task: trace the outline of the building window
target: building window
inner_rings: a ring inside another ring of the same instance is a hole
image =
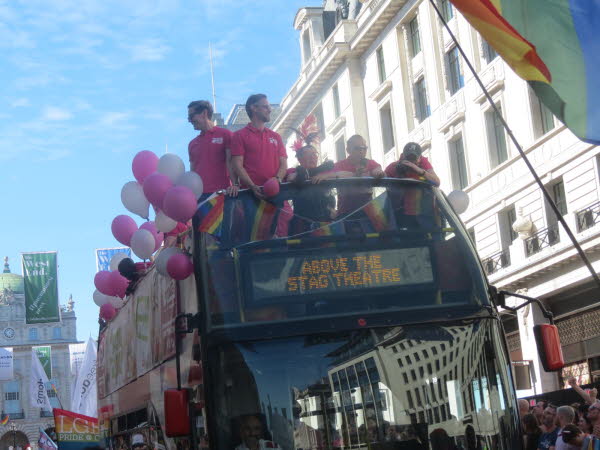
[[[518,233],[514,231],[512,226],[516,219],[516,214],[515,210],[514,205],[500,212],[498,218],[499,222],[500,234],[500,242],[503,250],[507,249],[518,237]]]
[[[341,112],[340,99],[339,95],[339,91],[337,83],[333,85],[332,91],[333,101],[334,111],[334,115],[336,119],[340,116]]]
[[[315,116],[317,125],[319,129],[319,136],[321,140],[321,141],[325,139],[326,135],[325,130],[325,126],[323,110],[322,105],[320,102],[311,113]]]
[[[506,142],[505,131],[499,116],[492,108],[485,113],[485,119],[487,136],[491,167],[492,169],[508,159],[508,154]],[[500,105],[496,105],[501,115],[502,112]]]
[[[305,31],[302,36],[303,56],[303,60],[305,64],[307,63],[311,56],[312,50],[311,51],[311,46],[309,30],[305,30]]]
[[[62,339],[62,331],[61,327],[54,327],[53,330],[53,339]]]
[[[345,139],[343,135],[337,139],[335,143],[335,147],[336,161],[340,161],[346,158],[346,152]]]
[[[415,115],[418,121],[421,122],[427,118],[430,114],[430,109],[427,98],[425,80],[422,76],[414,85],[415,109]]]
[[[439,3],[439,8],[443,18],[446,22],[450,21],[453,17],[453,9],[450,0],[440,0]]]
[[[379,110],[382,139],[384,154],[394,148],[395,144],[394,136],[392,115],[390,103],[388,102]]]
[[[383,83],[385,81],[386,77],[385,61],[383,51],[383,47],[380,46],[376,51],[376,59],[378,70],[378,74],[379,84]]]
[[[409,32],[410,36],[409,36],[411,55],[413,57],[417,55],[421,51],[421,47],[420,40],[418,18],[416,17],[409,22]]]
[[[5,414],[15,413],[19,413],[22,411],[20,405],[20,390],[19,381],[11,381],[3,384],[4,400],[3,410]]]
[[[448,89],[451,95],[455,94],[458,90],[464,86],[464,80],[461,72],[458,48],[456,46],[446,53],[447,79]]]
[[[555,123],[553,114],[550,110],[539,98],[534,91],[530,89],[530,98],[532,106],[532,114],[534,130],[534,136],[536,139],[547,133],[555,127]]]
[[[495,50],[486,40],[482,40],[483,56],[485,60],[488,64],[494,60],[498,55],[498,54]]]
[[[30,328],[29,331],[29,340],[34,341],[38,340],[38,329],[36,328]]]
[[[457,137],[459,138],[453,140],[448,143],[450,160],[452,183],[453,189],[458,190],[464,189],[469,183],[464,148],[462,136]]]
[[[562,179],[554,183],[549,186],[546,186],[547,192],[551,195],[552,199],[556,205],[559,212],[561,216],[564,216],[568,211],[563,180]],[[556,215],[550,205],[545,201],[547,221],[549,227],[556,227],[558,221]]]

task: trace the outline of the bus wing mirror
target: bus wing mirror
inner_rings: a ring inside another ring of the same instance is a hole
[[[545,371],[550,372],[557,371],[563,368],[565,365],[559,336],[558,329],[555,325],[549,324],[538,324],[533,327],[537,350],[543,367]]]
[[[189,411],[188,394],[188,390],[171,389],[164,391],[165,430],[165,434],[169,437],[187,436],[191,433],[190,416]]]

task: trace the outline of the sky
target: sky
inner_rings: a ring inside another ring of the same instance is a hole
[[[161,155],[167,149],[183,158],[188,168],[187,144],[196,134],[187,121],[187,103],[200,99],[211,99],[208,45],[212,44],[218,111],[226,115],[235,103],[244,103],[248,95],[264,91],[272,103],[278,103],[298,77],[300,65],[299,33],[292,27],[296,11],[302,6],[321,6],[321,0],[51,0],[0,0],[0,190],[2,210],[0,217],[0,257],[8,256],[12,273],[21,274],[21,252],[58,251],[59,275],[59,299],[63,305],[72,293],[78,318],[77,335],[81,341],[97,334],[98,309],[92,300],[96,268],[95,249],[121,245],[113,237],[109,227],[116,214],[129,214],[120,201],[121,187],[133,178],[130,164],[136,152],[146,149]],[[139,226],[144,221],[135,217]]]

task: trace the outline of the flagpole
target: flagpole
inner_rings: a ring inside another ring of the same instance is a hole
[[[211,44],[209,41],[209,58],[210,62],[211,78],[212,89],[213,105],[213,110],[216,114],[217,110],[216,97],[215,91],[214,72],[213,64],[212,51],[212,49]]]
[[[434,0],[429,0],[431,4],[456,46],[492,108],[499,119],[510,138],[541,190],[546,200],[555,214],[557,219],[561,224],[578,253],[580,257],[588,269],[597,285],[600,287],[600,279],[594,270],[587,256],[579,244],[572,231],[564,219],[553,199],[544,186],[543,183],[502,115],[489,92],[486,88],[466,54],[437,6]]]

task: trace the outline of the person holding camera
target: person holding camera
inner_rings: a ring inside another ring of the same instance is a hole
[[[411,178],[423,181],[427,181],[436,186],[440,186],[440,180],[434,171],[433,167],[425,156],[422,156],[422,149],[420,145],[414,142],[408,142],[405,146],[399,160],[388,165],[385,171],[386,176],[392,178]]]

